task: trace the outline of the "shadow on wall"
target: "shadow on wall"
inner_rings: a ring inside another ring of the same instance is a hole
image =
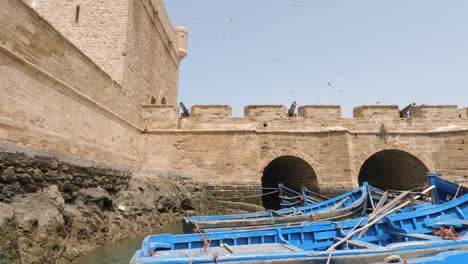
[[[278,184],[282,183],[286,186],[299,192],[302,186],[306,187],[311,190],[316,191],[317,187],[317,177],[315,172],[311,166],[307,162],[300,158],[293,156],[281,156],[270,162],[263,172],[262,182],[263,194],[274,191],[272,188],[278,188]],[[277,193],[266,195],[262,197],[263,206],[268,209],[273,209],[275,210],[280,209],[280,201]]]
[[[359,185],[366,181],[373,186],[379,188],[386,190],[407,190],[425,186],[427,181],[426,175],[429,170],[419,158],[407,152],[399,150],[385,150],[376,153],[367,159],[362,166],[359,173]]]

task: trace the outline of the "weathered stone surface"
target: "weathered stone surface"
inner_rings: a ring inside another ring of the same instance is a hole
[[[0,202],[0,226],[2,226],[8,222],[9,221],[13,219],[14,214],[14,210],[12,206],[11,205],[5,204]]]
[[[20,258],[23,263],[38,263],[55,262],[60,259],[64,251],[65,245],[65,222],[62,215],[64,205],[64,201],[61,197],[57,187],[52,187],[42,192],[18,195],[13,198],[11,205],[14,209],[14,218],[18,233],[18,250],[20,254]]]
[[[108,192],[100,187],[99,186],[93,188],[81,189],[78,191],[78,195],[77,199],[81,201],[86,204],[95,204],[102,208],[104,208],[108,209],[112,208],[112,199]]]
[[[76,199],[79,189],[96,187],[99,186],[107,192],[116,192],[125,188],[130,178],[130,173],[113,169],[103,168],[83,167],[62,162],[56,158],[36,157],[32,157],[28,156],[23,153],[10,153],[0,152],[0,187],[0,201],[7,201],[17,194],[35,192],[42,188],[54,185],[58,188],[66,200]]]

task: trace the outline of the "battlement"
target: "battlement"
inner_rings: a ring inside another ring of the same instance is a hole
[[[298,108],[298,117],[306,119],[340,119],[341,117],[341,107],[337,105],[306,105]]]
[[[410,107],[409,111],[411,112],[412,116],[412,118],[418,118],[445,119],[458,119],[459,117],[458,109],[456,105],[422,105],[420,106],[414,106]]]
[[[168,105],[153,105],[143,104],[142,107],[142,117],[143,121],[144,129],[148,130],[157,129],[172,129],[177,128],[179,115],[179,110],[176,106]]]
[[[223,119],[232,118],[232,107],[228,105],[193,105],[191,108],[190,117],[196,119]]]
[[[468,108],[463,108],[458,110],[458,114],[459,118],[461,118],[468,119]]]
[[[249,105],[244,108],[244,117],[253,120],[263,121],[274,120],[279,120],[286,119],[287,117],[286,107],[282,105]]]
[[[362,119],[371,120],[376,120],[376,119],[384,121],[393,120],[399,119],[400,115],[399,114],[399,110],[398,105],[363,105],[365,106],[360,106],[353,109],[353,117]]]
[[[381,124],[385,124],[387,128],[394,130],[405,129],[409,131],[429,131],[432,123],[462,124],[465,128],[468,114],[468,108],[459,109],[454,105],[424,105],[420,106],[412,105],[401,110],[398,105],[369,105],[359,106],[353,109],[353,118],[343,118],[340,105],[306,105],[298,107],[297,114],[290,116],[285,105],[249,105],[244,107],[244,117],[233,117],[231,105],[192,105],[189,116],[182,118],[176,107],[166,106],[143,105],[143,121],[148,130],[174,129],[189,130],[232,130],[239,131],[251,130],[288,131],[295,130],[299,131],[320,130],[327,128],[335,128],[364,131],[371,131],[379,128]],[[411,113],[410,117],[406,116],[409,111]],[[406,111],[402,115],[401,111]]]

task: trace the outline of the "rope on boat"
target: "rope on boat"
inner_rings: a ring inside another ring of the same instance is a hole
[[[277,191],[274,191],[266,193],[255,195],[244,196],[232,197],[229,199],[238,199],[251,198],[264,196],[272,194],[279,192],[279,190],[275,190]]]
[[[289,197],[283,196],[279,196],[279,198],[287,200],[300,199],[302,200],[303,197],[301,196],[287,196]]]
[[[280,203],[281,206],[290,206],[295,205],[301,202],[300,199],[299,201],[288,203],[289,204]]]

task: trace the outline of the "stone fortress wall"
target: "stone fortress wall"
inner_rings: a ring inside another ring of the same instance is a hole
[[[289,117],[285,106],[275,105],[258,105],[245,107],[244,117],[231,117],[231,106],[213,105],[196,105],[191,108],[190,117],[175,119],[177,108],[156,106],[145,108],[144,125],[147,129],[143,136],[145,150],[143,168],[183,172],[214,186],[222,196],[238,196],[239,190],[248,186],[265,187],[274,187],[279,180],[297,188],[302,184],[325,193],[336,193],[351,189],[365,180],[384,188],[395,189],[413,188],[424,184],[426,171],[435,171],[453,180],[464,183],[468,182],[468,150],[465,143],[468,139],[468,120],[465,108],[459,109],[455,106],[415,106],[411,108],[412,118],[401,118],[398,106],[394,105],[363,106],[355,108],[353,118],[342,118],[340,106],[314,105],[298,107],[297,116]]]
[[[455,106],[411,106],[412,118],[400,117],[398,105],[361,106],[354,109],[353,118],[342,118],[340,106],[316,105],[301,106],[297,110],[297,116],[289,117],[285,105],[256,105],[244,107],[244,117],[232,117],[232,107],[224,105],[192,105],[189,117],[181,117],[177,103],[178,66],[181,59],[178,37],[169,20],[160,1],[153,0],[101,1],[67,1],[68,6],[56,9],[68,15],[56,15],[52,8],[65,1],[26,1],[6,0],[0,2],[0,144],[3,149],[12,149],[16,146],[127,169],[137,174],[160,175],[176,174],[189,176],[199,181],[216,194],[228,197],[261,193],[261,187],[272,188],[280,181],[295,188],[301,185],[326,193],[337,193],[354,188],[364,180],[383,188],[395,189],[421,186],[426,171],[432,170],[459,182],[468,182],[468,109]],[[116,24],[100,24],[96,22],[110,15]],[[107,28],[115,29],[110,37],[98,34]],[[77,5],[81,5],[78,26],[75,18]],[[102,11],[103,4],[109,7]]]

